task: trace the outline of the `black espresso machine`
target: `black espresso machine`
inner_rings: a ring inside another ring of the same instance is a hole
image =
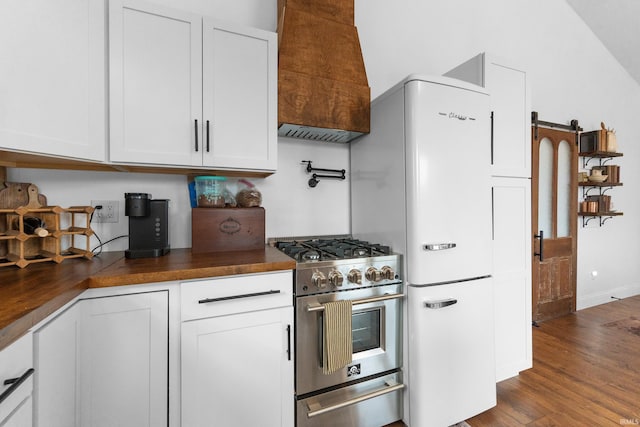
[[[125,193],[125,215],[129,217],[129,249],[125,251],[125,258],[141,258],[158,257],[166,254],[170,252],[168,232],[168,199],[151,199],[151,194],[145,193]]]

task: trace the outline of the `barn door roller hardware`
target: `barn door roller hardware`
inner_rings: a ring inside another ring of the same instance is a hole
[[[544,121],[539,120],[538,116],[538,112],[532,110],[531,116],[532,124],[534,128],[534,138],[538,140],[538,128],[539,126],[551,128],[555,128],[564,130],[573,131],[577,134],[584,129],[579,126],[577,118],[570,121],[570,125],[556,123]]]
[[[346,170],[344,169],[339,170],[335,169],[330,169],[316,168],[312,167],[312,161],[303,160],[302,163],[307,163],[306,169],[307,173],[312,173],[312,177],[308,180],[308,185],[313,188],[318,184],[319,178],[328,179],[337,179],[344,180],[346,177]],[[316,172],[323,172],[320,174],[314,172]]]

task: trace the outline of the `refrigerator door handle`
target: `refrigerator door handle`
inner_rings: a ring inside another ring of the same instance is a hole
[[[427,244],[423,245],[424,250],[431,251],[437,251],[455,248],[457,246],[456,243],[438,243],[436,244]]]
[[[424,304],[426,308],[433,309],[438,309],[447,307],[455,304],[458,302],[457,299],[453,298],[449,298],[447,299],[439,300],[427,301],[426,300]]]

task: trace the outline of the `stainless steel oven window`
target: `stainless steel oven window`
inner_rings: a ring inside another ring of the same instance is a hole
[[[355,360],[381,353],[385,351],[385,306],[379,306],[373,308],[353,310],[352,317],[352,332],[353,360]],[[324,332],[323,328],[324,322],[323,313],[320,312],[317,324],[318,328],[318,356],[319,366],[322,366],[324,339]]]

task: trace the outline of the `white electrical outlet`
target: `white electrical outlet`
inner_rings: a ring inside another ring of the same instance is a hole
[[[101,206],[100,210],[96,208],[93,214],[92,222],[97,223],[117,223],[119,220],[119,201],[107,200],[91,200],[91,206],[96,207]]]

